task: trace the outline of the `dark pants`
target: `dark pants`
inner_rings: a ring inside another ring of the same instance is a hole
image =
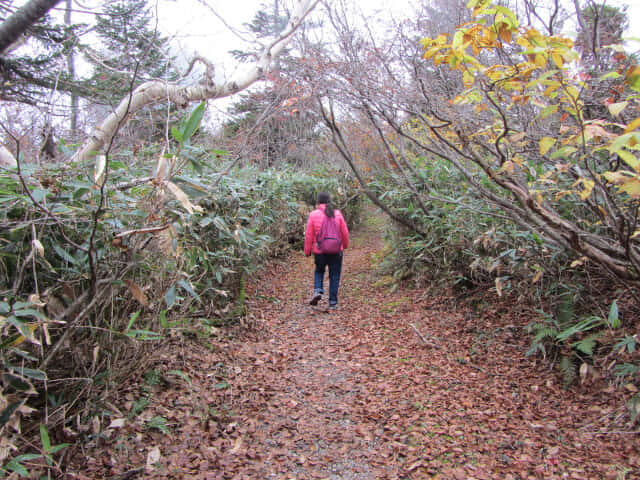
[[[342,266],[343,253],[342,252],[338,254],[315,254],[314,290],[317,292],[324,293],[323,284],[324,275],[327,266],[329,270],[329,305],[336,305],[338,301],[338,292]]]

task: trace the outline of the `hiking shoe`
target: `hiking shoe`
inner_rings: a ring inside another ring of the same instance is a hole
[[[319,301],[322,297],[322,293],[318,291],[315,291],[309,303],[314,306],[318,304]]]
[[[338,309],[338,305],[336,304],[330,304],[329,306],[329,310],[336,310]]]

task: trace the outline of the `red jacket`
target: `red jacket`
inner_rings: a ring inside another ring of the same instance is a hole
[[[318,254],[321,252],[317,249],[316,241],[316,237],[321,227],[325,214],[324,212],[326,207],[326,204],[319,204],[317,209],[311,212],[308,219],[305,236],[304,252],[308,257],[311,253]],[[349,232],[345,221],[340,211],[336,209],[334,211],[334,216],[341,232],[342,240],[342,245],[341,250],[348,248],[349,242]]]

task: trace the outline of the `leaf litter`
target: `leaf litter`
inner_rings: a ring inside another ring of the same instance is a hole
[[[247,288],[251,328],[232,327],[206,342],[188,337],[174,337],[149,360],[155,368],[175,379],[177,371],[187,380],[154,385],[145,414],[113,425],[72,459],[68,475],[73,478],[268,479],[516,479],[563,479],[640,478],[640,445],[637,434],[619,429],[620,407],[631,393],[594,383],[564,390],[557,374],[525,357],[528,338],[521,334],[528,312],[506,298],[491,298],[481,313],[452,296],[428,295],[425,291],[377,287],[372,260],[381,247],[374,234],[364,232],[345,253],[339,310],[327,312],[307,305],[312,279],[312,261],[297,253],[272,265]],[[123,412],[138,400],[145,380],[143,376],[116,392]],[[164,417],[170,434],[145,427],[144,418]]]

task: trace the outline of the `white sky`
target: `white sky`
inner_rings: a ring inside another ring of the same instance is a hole
[[[185,61],[181,68],[186,69],[187,63],[196,53],[210,60],[216,67],[216,81],[220,82],[233,76],[236,68],[243,68],[228,53],[232,49],[246,50],[254,46],[241,40],[231,32],[225,23],[251,39],[251,34],[246,32],[243,25],[252,21],[256,12],[264,5],[272,6],[275,0],[157,0],[148,2],[157,9],[159,29],[172,39],[173,55]],[[412,13],[415,2],[408,0],[343,0],[356,8],[365,10],[367,17],[374,16],[388,20],[393,14],[396,18]],[[640,0],[606,0],[608,4],[619,6],[627,5],[630,22],[630,31],[626,35],[640,38]],[[74,8],[79,9],[74,15],[74,21],[82,21],[82,11],[88,12],[100,10],[103,0],[74,0]],[[209,111],[219,118],[225,109],[234,100],[222,99],[211,103]],[[64,9],[64,1],[56,7],[57,14],[61,16]],[[288,5],[290,10],[294,0],[279,0],[281,5]],[[631,45],[631,51],[640,51],[640,41]],[[192,78],[198,78],[196,69]],[[217,115],[210,110],[218,110]],[[224,24],[219,18],[224,18]]]
[[[271,10],[275,0],[157,0],[157,7],[160,30],[171,37],[174,48],[173,54],[182,58],[190,59],[197,53],[213,62],[216,67],[216,82],[233,77],[236,68],[244,68],[227,53],[231,50],[246,50],[255,49],[255,44],[244,42],[241,38],[251,39],[253,34],[247,31],[243,24],[251,23],[256,13],[265,5]],[[403,6],[409,5],[410,0],[369,0],[362,2],[355,0],[347,0],[355,3],[360,8],[364,7],[369,11],[396,11]],[[208,112],[215,117],[223,119],[225,108],[236,100],[227,98],[210,103]],[[294,0],[279,0],[281,13],[286,6],[291,12]],[[233,28],[242,38],[230,31],[229,27]],[[220,19],[224,19],[224,24]]]
[[[222,67],[216,74],[227,77],[231,76],[237,64],[231,59],[227,52],[233,49],[247,49],[248,45],[236,37],[212,11],[216,12],[227,24],[241,32],[245,31],[243,24],[251,22],[256,12],[264,5],[272,6],[275,0],[157,0],[149,2],[157,9],[160,31],[172,38],[176,55],[191,59],[196,52]],[[388,18],[392,14],[396,16],[412,12],[414,2],[410,0],[344,0],[369,14]],[[640,0],[606,0],[608,4],[619,6],[627,5],[630,22],[630,31],[626,34],[640,39]],[[103,0],[74,0],[74,8],[83,11],[97,11],[103,3]],[[287,5],[291,8],[293,0],[279,0],[280,4]],[[61,16],[65,2],[61,2],[56,9]],[[640,49],[639,42],[633,50]],[[79,15],[75,13],[74,20]],[[563,0],[571,4],[570,0]]]
[[[250,46],[256,47],[244,42],[230,31],[224,23],[212,13],[212,9],[230,26],[246,38],[251,38],[252,34],[247,32],[243,25],[252,21],[256,13],[260,10],[262,5],[267,5],[270,10],[275,0],[158,0],[157,6],[160,25],[161,30],[173,38],[178,50],[188,54],[194,52],[218,62],[223,61],[227,68],[235,66],[235,62],[228,62],[227,51],[234,49],[246,49]],[[360,7],[366,6],[367,10],[372,10],[372,5],[377,6],[377,10],[397,11],[401,6],[409,4],[409,0],[369,0],[362,2],[355,0],[349,0],[355,3],[361,3]],[[279,0],[280,4],[292,8],[292,0]],[[231,72],[226,71],[226,77]],[[205,2],[209,7],[203,6]],[[283,12],[283,6],[279,11]]]
[[[252,21],[256,12],[264,5],[273,6],[274,0],[156,0],[160,28],[163,33],[171,37],[175,56],[187,59],[193,58],[195,53],[212,61],[216,67],[216,81],[221,81],[234,75],[234,69],[243,67],[227,54],[232,49],[246,50],[255,46],[245,42],[232,33],[225,23],[247,38],[251,38],[251,33],[246,32],[244,24]],[[371,15],[389,19],[391,15],[397,17],[409,14],[413,11],[413,2],[409,0],[346,0],[359,9],[365,10],[367,17]],[[640,0],[607,0],[608,5],[627,6],[629,17],[630,30],[626,35],[640,38]],[[209,114],[221,120],[228,105],[234,101],[233,99],[222,99],[210,103]],[[281,5],[288,5],[290,11],[293,0],[279,0]],[[640,41],[631,45],[631,51],[640,51]],[[224,24],[212,11],[224,20]]]
[[[246,47],[210,10],[214,10],[233,28],[244,31],[243,24],[251,22],[255,14],[264,4],[273,5],[273,0],[156,0],[161,30],[174,37],[175,41],[185,53],[195,51],[213,60],[220,60],[226,57],[226,52],[232,49]],[[389,12],[396,14],[412,11],[412,2],[408,0],[351,0],[355,5],[372,13]],[[626,35],[640,38],[640,0],[606,0],[609,4],[619,6],[627,5],[630,21],[630,30]],[[293,0],[278,0],[283,4],[291,4]],[[207,3],[209,8],[202,4]]]

